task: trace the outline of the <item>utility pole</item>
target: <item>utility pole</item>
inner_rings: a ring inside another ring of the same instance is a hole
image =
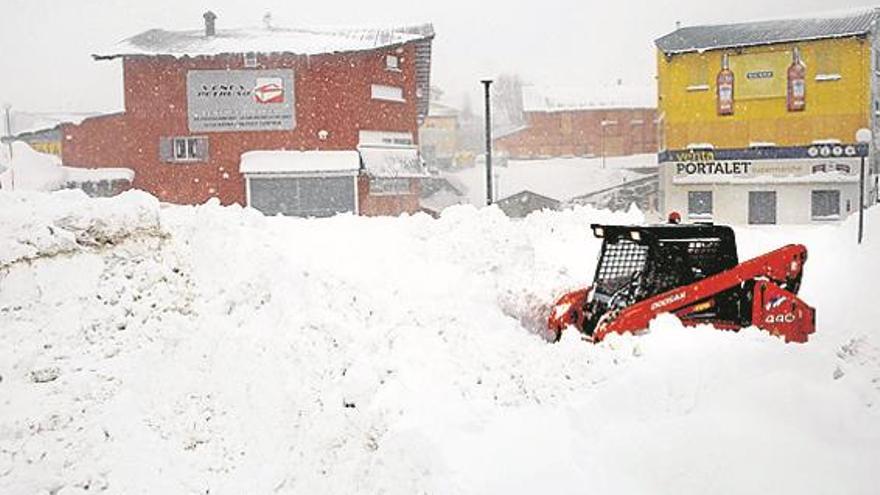
[[[492,150],[491,127],[491,108],[490,87],[493,81],[488,79],[481,81],[484,86],[485,112],[485,137],[486,141],[485,145],[486,155],[486,196],[487,206],[491,205],[493,201],[492,174]]]
[[[10,190],[15,190],[15,171],[11,163],[13,156],[13,145],[12,134],[13,136],[11,121],[11,104],[7,103],[3,105],[5,113],[5,121],[7,141],[10,163]]]
[[[12,134],[11,115],[11,105],[7,103],[3,106],[5,113],[5,125],[6,131],[7,143],[9,150],[9,154],[11,160],[12,157],[13,150],[12,147],[12,142],[11,138],[13,133]]]

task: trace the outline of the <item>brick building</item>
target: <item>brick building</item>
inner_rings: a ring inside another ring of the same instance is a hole
[[[215,29],[215,15],[207,12],[204,30],[186,31],[149,30],[92,56],[97,60],[123,60],[125,112],[86,119],[80,125],[63,125],[62,159],[66,165],[82,167],[127,167],[135,172],[133,187],[151,192],[164,202],[191,204],[217,198],[224,204],[259,204],[272,213],[327,215],[343,210],[366,214],[391,214],[418,210],[419,172],[411,167],[419,161],[416,148],[419,124],[427,112],[433,28],[429,25],[395,29]],[[324,152],[355,151],[361,159],[347,185],[314,167],[304,175],[302,156],[321,161]],[[256,172],[249,178],[240,170],[242,155],[249,151],[309,151],[300,155],[278,155],[272,173]],[[283,157],[296,156],[285,171]],[[336,197],[331,198],[316,186],[327,187]],[[373,191],[379,191],[380,199],[370,200]]]
[[[523,90],[524,125],[496,136],[494,142],[495,149],[512,157],[522,159],[572,156],[619,156],[657,152],[657,122],[656,101],[650,88],[619,85],[590,90],[586,88],[539,88],[527,85]]]

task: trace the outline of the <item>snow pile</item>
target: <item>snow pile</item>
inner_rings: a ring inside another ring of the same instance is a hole
[[[589,283],[599,244],[586,227],[592,222],[640,222],[640,214],[615,215],[586,208],[537,213],[513,222],[495,208],[452,207],[436,221],[425,215],[396,218],[337,217],[318,220],[265,217],[253,210],[215,205],[161,208],[150,198],[134,192],[106,201],[62,193],[0,196],[1,255],[9,260],[7,237],[35,241],[41,233],[31,225],[56,225],[62,209],[74,226],[102,223],[119,234],[114,244],[81,245],[69,255],[32,257],[0,268],[0,492],[5,493],[430,493],[581,493],[586,487],[599,493],[748,493],[871,493],[878,482],[875,459],[880,458],[880,352],[875,332],[880,315],[866,295],[880,273],[875,258],[880,237],[880,214],[869,215],[868,243],[856,249],[852,221],[839,228],[739,231],[741,256],[749,257],[790,241],[806,242],[811,251],[803,293],[818,308],[819,331],[807,346],[787,345],[756,329],[736,333],[684,328],[670,316],[656,320],[647,336],[614,336],[594,347],[570,333],[553,346],[534,334],[547,306],[560,292]]]
[[[25,142],[17,141],[13,143],[13,157],[10,158],[7,148],[0,152],[0,189],[20,191],[52,191],[60,189],[68,184],[80,184],[88,182],[109,181],[134,181],[134,172],[129,168],[83,168],[62,166],[60,158],[54,155],[36,151]]]
[[[142,234],[159,235],[158,201],[150,195],[137,191],[125,192],[117,202],[111,199],[90,199],[80,190],[65,190],[51,195],[29,192],[21,192],[0,194],[0,211],[3,217],[0,226],[0,270],[17,262],[79,251],[89,247],[112,245],[120,243],[130,236]]]
[[[27,143],[16,141],[12,147],[12,158],[8,159],[8,151],[6,155],[5,171],[0,175],[0,188],[7,190],[11,189],[22,190],[48,191],[58,189],[64,184],[66,176],[61,164],[60,157],[35,151]]]

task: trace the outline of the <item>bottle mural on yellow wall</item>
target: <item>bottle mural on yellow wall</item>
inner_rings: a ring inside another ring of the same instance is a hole
[[[734,112],[734,75],[729,66],[729,57],[727,53],[722,56],[722,67],[716,78],[717,111],[719,115],[732,115]]]
[[[792,53],[792,63],[787,72],[788,81],[787,86],[787,105],[788,111],[801,111],[805,109],[806,98],[806,69],[801,59],[799,49],[795,47]]]

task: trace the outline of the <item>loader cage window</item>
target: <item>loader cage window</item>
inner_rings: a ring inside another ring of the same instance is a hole
[[[603,244],[603,252],[600,259],[600,264],[597,269],[595,289],[597,293],[610,295],[626,285],[638,274],[644,269],[647,258],[648,246],[638,244],[629,240],[621,239],[614,243],[607,242]]]
[[[703,239],[668,239],[659,241],[651,268],[646,278],[645,288],[647,293],[641,296],[649,297],[672,289],[679,286],[686,285],[728,269],[736,265],[737,260],[723,249],[721,238],[705,238]]]

